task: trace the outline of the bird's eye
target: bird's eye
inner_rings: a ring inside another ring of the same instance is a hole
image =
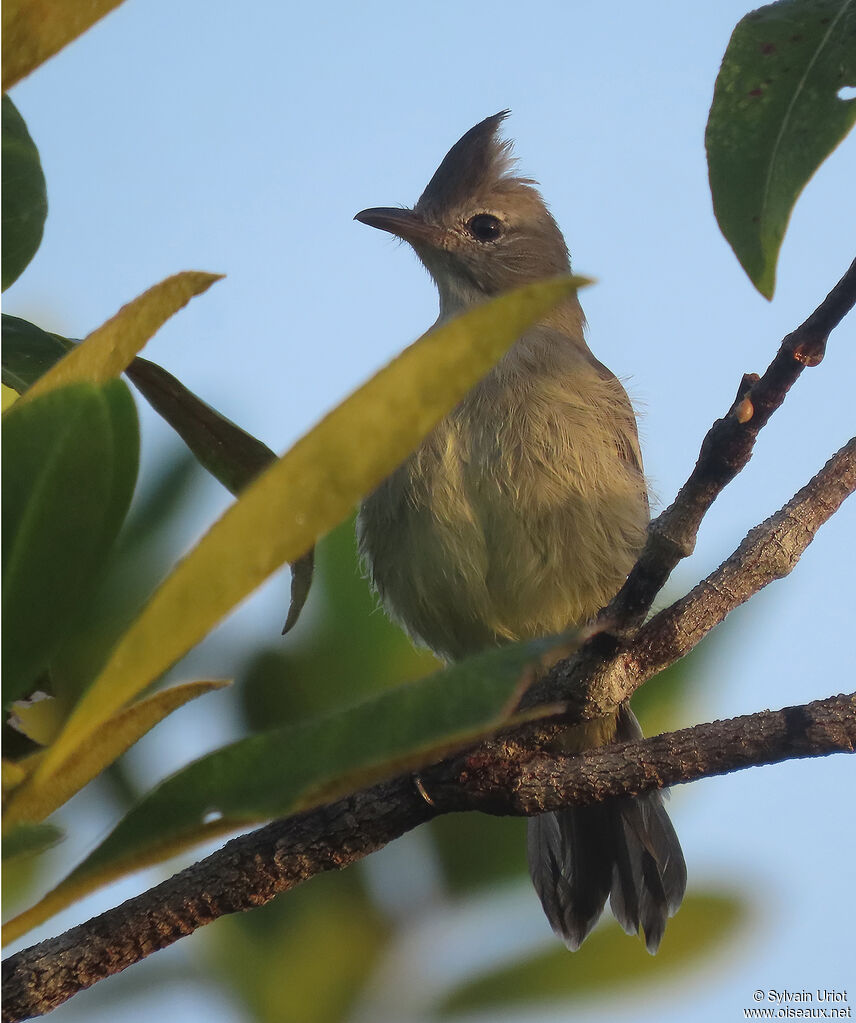
[[[496,240],[502,233],[503,227],[501,221],[496,217],[487,213],[481,213],[474,216],[467,222],[466,226],[470,234],[479,242],[488,242]]]

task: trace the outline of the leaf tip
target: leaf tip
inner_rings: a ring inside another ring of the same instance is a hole
[[[772,301],[774,295],[776,282],[776,267],[774,262],[772,265],[765,266],[761,273],[756,275],[749,274],[751,280],[759,294],[768,301]]]

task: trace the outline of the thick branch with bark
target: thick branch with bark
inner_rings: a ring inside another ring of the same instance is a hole
[[[791,758],[854,750],[856,743],[856,696],[843,696],[773,713],[765,712],[571,756],[540,752],[538,743],[560,727],[609,712],[648,678],[682,656],[731,611],[768,583],[788,573],[824,522],[856,487],[856,441],[851,441],[778,513],[753,530],[728,560],[684,597],[639,628],[653,601],[677,562],[693,550],[700,521],[718,494],[749,461],[757,435],[805,367],[820,363],[829,334],[856,302],[856,261],[809,319],[785,338],[764,376],[745,375],[729,415],[715,423],[704,440],[696,467],[672,505],[652,523],[647,544],[624,586],[598,619],[603,627],[572,658],[556,667],[532,689],[527,701],[562,699],[567,711],[560,722],[524,726],[425,770],[418,790],[410,775],[392,779],[332,804],[273,824],[240,838],[149,891],[92,920],[9,958],[4,965],[3,1020],[9,1023],[49,1011],[80,990],[124,968],[220,916],[259,905],[317,873],[346,866],[435,815],[453,810],[475,809],[502,814],[534,814]]]
[[[696,726],[642,740],[620,743],[578,754],[542,751],[509,743],[505,756],[464,753],[421,775],[422,783],[438,811],[477,809],[495,815],[534,815],[574,805],[584,805],[621,795],[635,796],[647,791],[787,760],[853,751],[856,746],[856,693],[775,711],[766,711]]]

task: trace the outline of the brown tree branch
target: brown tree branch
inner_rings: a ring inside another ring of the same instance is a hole
[[[505,756],[485,756],[469,751],[419,775],[436,808],[442,812],[476,809],[496,815],[533,815],[573,805],[584,805],[621,795],[635,796],[647,791],[724,774],[750,767],[856,750],[856,694],[848,694],[776,711],[766,711],[696,726],[642,740],[615,744],[575,755],[558,752],[547,752],[510,744]]]
[[[634,641],[635,676],[640,684],[686,653],[732,610],[770,582],[787,576],[816,535],[818,529],[856,489],[856,438],[851,438],[826,464],[781,510],[751,531],[733,554],[718,568],[684,597],[654,616],[637,634]]]
[[[146,892],[81,925],[7,958],[3,964],[3,1022],[8,1023],[46,1013],[83,989],[122,970],[223,915],[260,906],[315,874],[349,865],[436,814],[416,792],[409,776],[385,782],[347,798],[304,814],[278,820],[254,832],[231,840],[221,849]]]
[[[804,368],[818,365],[822,360],[829,335],[856,303],[856,263],[854,259],[847,271],[826,298],[802,324],[784,338],[776,355],[763,376],[748,374],[743,377],[734,403],[725,417],[715,422],[704,439],[696,466],[671,505],[652,521],[645,547],[623,586],[602,614],[601,619],[625,630],[640,624],[650,609],[654,599],[679,561],[693,552],[699,527],[703,517],[721,491],[745,466],[751,457],[757,435],[781,404]]]
[[[225,847],[150,890],[89,921],[10,957],[4,964],[3,1022],[14,1023],[49,1011],[76,993],[223,915],[258,906],[316,874],[349,865],[421,823],[445,812],[476,809],[499,815],[525,815],[598,801],[620,794],[637,794],[655,788],[795,758],[853,751],[856,746],[856,693],[772,712],[766,711],[596,750],[578,756],[552,755],[511,745],[503,758],[461,753],[421,775],[433,802],[429,806],[408,775],[393,779],[326,806],[277,822],[228,842]]]

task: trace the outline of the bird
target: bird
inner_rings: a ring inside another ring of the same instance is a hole
[[[364,569],[385,610],[417,642],[449,664],[505,643],[545,636],[592,622],[621,586],[644,544],[650,514],[634,409],[619,379],[591,353],[585,338],[585,318],[575,293],[518,338],[499,362],[430,433],[419,447],[362,501],[357,517],[357,544]],[[373,207],[357,213],[355,219],[409,243],[435,283],[440,298],[437,325],[517,286],[571,272],[568,245],[532,178],[519,176],[511,142],[500,135],[507,109],[478,122],[452,146],[413,207]],[[550,925],[570,950],[577,950],[599,919],[607,902],[626,933],[643,933],[648,951],[657,952],[668,918],[678,910],[686,887],[686,861],[659,791],[623,797],[528,818],[528,869]],[[627,702],[608,716],[564,731],[558,745],[568,753],[641,737],[641,729]]]

